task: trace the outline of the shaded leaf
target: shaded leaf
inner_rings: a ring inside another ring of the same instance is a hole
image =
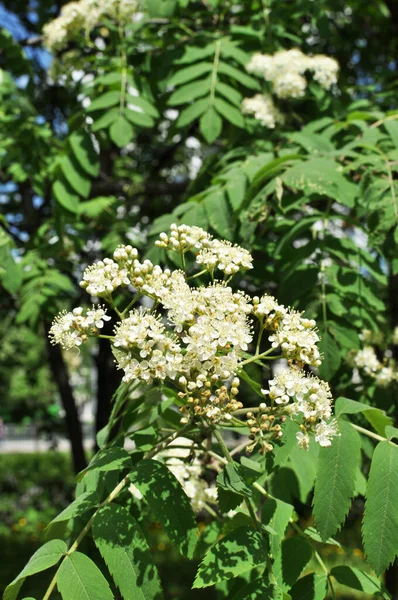
[[[331,446],[326,448],[320,448],[319,452],[313,504],[314,508],[314,518],[317,525],[317,529],[323,540],[333,536],[343,523],[350,507],[352,498],[355,492],[357,469],[360,462],[360,454],[361,444],[359,435],[347,421],[340,419],[339,424],[340,436],[333,438]]]
[[[153,563],[150,551],[144,536],[138,524],[125,507],[114,504],[101,508],[93,523],[93,533],[94,541],[107,565],[115,583],[120,590],[124,600],[160,600],[163,596],[159,576]]]
[[[398,491],[398,447],[388,442],[381,442],[376,446],[373,456],[367,485],[365,510],[362,529],[365,552],[369,563],[375,571],[379,575],[392,563],[398,552],[398,507],[397,503]]]
[[[232,578],[261,564],[266,562],[267,556],[267,552],[265,539],[256,531],[249,527],[243,527],[236,529],[217,543],[208,551],[199,567],[194,583],[192,587],[197,588],[206,587],[222,581],[228,579]]]
[[[57,564],[61,558],[67,551],[67,547],[64,541],[56,539],[50,541],[45,544],[34,553],[25,567],[19,574],[7,587],[4,593],[3,600],[15,600],[22,585],[26,577],[30,576],[47,569]]]
[[[183,555],[192,559],[198,537],[198,530],[190,502],[180,484],[171,472],[165,465],[155,460],[141,460],[134,468],[130,476],[133,483],[140,491],[150,506],[157,519],[162,523],[167,534]]]
[[[279,585],[283,591],[288,591],[297,580],[304,569],[312,557],[312,547],[304,537],[297,536],[286,539],[282,543],[281,548],[274,559],[273,572]]]

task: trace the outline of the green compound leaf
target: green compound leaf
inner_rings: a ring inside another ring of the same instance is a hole
[[[217,111],[228,121],[232,124],[240,128],[244,128],[245,122],[244,118],[242,115],[241,111],[227,102],[220,98],[215,98],[214,104]]]
[[[274,561],[273,571],[277,582],[284,592],[289,590],[297,580],[304,569],[312,557],[312,547],[305,538],[297,536],[284,540],[280,549]]]
[[[326,598],[327,588],[327,577],[325,573],[312,573],[298,580],[289,592],[292,600],[323,600]]]
[[[210,78],[207,78],[187,84],[173,92],[173,93],[168,100],[168,105],[174,106],[195,100],[196,98],[201,97],[208,94],[210,89]]]
[[[206,196],[204,203],[209,222],[212,228],[221,236],[229,240],[233,239],[234,232],[229,206],[223,190],[222,189],[218,189]]]
[[[211,71],[213,67],[212,63],[202,62],[182,69],[175,73],[168,82],[168,85],[173,86],[181,85],[198,78],[202,75]]]
[[[262,508],[262,523],[271,527],[275,530],[276,534],[270,536],[270,547],[271,553],[275,558],[280,548],[281,542],[289,522],[292,517],[294,508],[292,505],[277,499],[267,499]]]
[[[57,580],[57,586],[63,600],[115,600],[111,591],[108,583],[98,568],[90,558],[79,552],[76,551],[66,557],[59,569]]]
[[[360,402],[343,397],[339,397],[336,401],[335,406],[335,410],[336,418],[343,414],[351,414],[362,413],[375,430],[379,435],[384,435],[386,427],[391,426],[392,422],[391,418],[386,415],[385,412],[379,409]]]
[[[217,486],[223,489],[242,495],[252,496],[252,488],[247,485],[244,480],[244,470],[241,465],[233,463],[228,463],[219,474],[217,477]]]
[[[100,166],[99,161],[99,157],[95,150],[91,137],[85,130],[71,134],[69,138],[69,143],[77,161],[84,171],[93,177],[96,177],[99,173]]]
[[[202,98],[185,108],[180,114],[177,121],[176,126],[179,127],[183,127],[189,124],[195,120],[199,117],[205,112],[208,107],[208,98]]]
[[[331,569],[331,574],[339,583],[356,590],[361,591],[367,594],[373,595],[384,598],[387,600],[391,597],[389,595],[385,590],[383,584],[375,577],[356,568],[348,566],[338,566]]]
[[[192,559],[198,538],[198,531],[194,514],[189,500],[178,481],[165,465],[155,460],[142,460],[135,467],[130,476],[132,482],[140,491],[149,505],[157,519],[162,523],[167,534],[173,543],[175,543],[182,555]]]
[[[317,525],[317,529],[322,539],[326,540],[335,534],[344,521],[350,507],[352,497],[354,496],[358,465],[360,464],[360,454],[361,444],[360,437],[349,422],[339,419],[340,436],[333,439],[330,448],[321,448],[319,452],[313,504],[314,508],[314,518]]]
[[[99,503],[99,499],[98,494],[94,491],[90,491],[83,493],[75,499],[72,503],[53,519],[49,525],[55,523],[69,520],[83,514],[94,507]]]
[[[367,486],[365,510],[362,529],[365,552],[369,563],[378,575],[382,573],[394,559],[398,551],[398,507],[397,503],[398,493],[398,447],[388,442],[380,442],[376,447],[374,452]]]
[[[122,448],[111,447],[99,451],[94,457],[86,469],[80,472],[77,478],[79,482],[86,473],[93,470],[106,471],[111,471],[120,470],[131,467],[131,458],[127,451]]]
[[[249,527],[240,527],[232,532],[221,540],[207,552],[198,570],[193,586],[193,588],[197,588],[206,587],[230,578],[236,577],[240,574],[266,562],[267,558],[267,554],[266,541],[260,534]]]
[[[132,140],[134,133],[133,127],[131,125],[124,117],[120,115],[112,124],[109,130],[110,137],[115,144],[120,148],[124,147]]]
[[[160,580],[156,568],[153,563],[149,548],[138,524],[126,508],[113,504],[101,509],[95,519],[93,525],[93,535],[95,543],[107,565],[115,583],[120,590],[124,600],[161,600],[163,596]]]
[[[89,112],[109,108],[118,104],[119,104],[121,95],[120,91],[109,91],[93,100],[89,106],[86,110]]]
[[[53,193],[58,203],[64,208],[76,214],[79,210],[79,196],[75,193],[73,189],[63,176],[61,178],[55,181],[52,188]]]
[[[275,600],[279,597],[275,593],[275,587],[266,582],[263,578],[258,578],[239,589],[239,590],[230,600]]]
[[[72,187],[75,192],[86,198],[88,197],[90,190],[91,182],[86,173],[80,169],[79,165],[77,164],[75,160],[67,155],[62,157],[60,162],[61,168],[64,175],[68,182]]]
[[[200,130],[206,141],[210,144],[214,142],[218,138],[221,133],[222,129],[222,120],[214,108],[210,106],[202,116],[200,120]]]
[[[34,553],[25,567],[19,574],[7,587],[4,593],[3,600],[15,600],[22,585],[26,577],[30,576],[45,570],[57,564],[60,559],[67,552],[67,547],[64,541],[56,539],[50,541],[45,544]]]

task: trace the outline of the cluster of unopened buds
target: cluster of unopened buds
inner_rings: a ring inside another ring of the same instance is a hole
[[[273,412],[272,407],[268,407],[264,402],[259,405],[259,411],[254,414],[254,413],[250,411],[246,414],[247,424],[250,431],[249,438],[254,443],[247,445],[246,452],[251,453],[258,444],[259,446],[259,452],[262,454],[272,451],[274,446],[271,442],[274,440],[279,440],[283,435],[281,424],[286,421],[286,416],[281,414],[279,409],[277,418]]]
[[[323,88],[328,91],[336,84],[339,66],[336,60],[324,55],[307,56],[298,48],[279,51],[272,55],[258,53],[253,55],[246,67],[247,71],[263,78],[270,84],[272,93],[280,99],[300,98],[304,96],[308,83],[303,73],[312,72],[313,79]],[[271,94],[258,94],[251,98],[244,99],[242,105],[242,111],[246,113],[251,114],[265,126],[269,128],[274,128],[276,123],[283,123],[284,118],[275,104]]]
[[[252,297],[242,291],[233,289],[229,282],[235,273],[252,268],[252,257],[248,251],[227,241],[216,239],[198,226],[172,225],[169,233],[161,233],[155,245],[178,254],[182,269],[166,269],[147,260],[140,262],[137,250],[129,245],[118,247],[112,256],[86,268],[80,285],[92,295],[104,299],[119,316],[120,322],[114,326],[114,336],[108,336],[117,365],[124,371],[123,381],[148,385],[154,383],[173,385],[178,392],[182,423],[205,422],[212,427],[218,423],[238,425],[243,423],[236,416],[242,413],[243,405],[239,396],[241,375],[248,363],[284,357],[289,367],[269,382],[269,390],[263,391],[258,417],[249,417],[250,435],[254,445],[260,442],[261,452],[270,451],[273,442],[283,436],[283,423],[288,418],[294,419],[301,427],[300,447],[308,447],[310,432],[321,445],[328,445],[336,430],[331,418],[331,396],[327,384],[303,371],[304,367],[318,367],[322,359],[316,344],[319,340],[315,322],[304,317],[297,311],[281,305],[272,296]],[[86,313],[80,308],[56,318],[51,331],[52,341],[68,349],[78,346],[90,336],[100,336],[103,322],[109,319],[103,307],[95,306]],[[193,284],[200,276],[208,279],[207,283],[200,285]],[[255,352],[250,354],[255,332],[258,336]],[[268,350],[261,351],[261,343],[268,336]]]

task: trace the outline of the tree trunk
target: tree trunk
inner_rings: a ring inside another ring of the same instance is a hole
[[[112,398],[118,387],[121,381],[122,376],[122,372],[116,368],[113,356],[110,347],[109,340],[99,338],[98,352],[95,359],[97,371],[97,402],[95,420],[95,432],[98,433],[108,422],[112,407],[111,402]],[[109,322],[105,322],[103,330],[103,334],[112,335],[113,325]]]
[[[50,342],[48,335],[49,329],[49,325],[45,322],[45,327],[47,350],[50,368],[59,392],[62,405],[65,412],[65,421],[67,432],[71,447],[74,470],[77,473],[84,469],[87,465],[83,442],[83,435],[81,423],[71,385],[70,384],[66,365],[63,358],[61,349],[58,345],[54,347]]]

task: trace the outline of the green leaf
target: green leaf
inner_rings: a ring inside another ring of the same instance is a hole
[[[124,147],[132,140],[134,132],[131,125],[124,117],[119,115],[117,119],[111,126],[109,130],[110,137],[115,144],[120,148]]]
[[[323,600],[326,598],[327,590],[327,577],[325,573],[312,573],[298,580],[290,591],[291,600]]]
[[[202,75],[211,71],[213,67],[212,63],[201,62],[182,69],[177,72],[172,76],[168,82],[168,86],[176,86],[187,83],[189,81],[196,79]]]
[[[172,542],[176,544],[182,555],[192,559],[198,537],[198,531],[194,514],[189,500],[178,481],[165,465],[155,460],[141,460],[134,468],[130,476],[132,481],[142,494],[158,520],[162,523],[167,534]]]
[[[217,93],[221,94],[233,104],[235,104],[240,110],[242,99],[242,95],[234,88],[220,81],[217,81]]]
[[[79,496],[67,507],[51,521],[49,525],[53,524],[58,522],[67,521],[86,512],[96,506],[99,502],[99,498],[97,492],[93,491],[88,491],[90,492],[85,492]]]
[[[271,553],[275,558],[280,548],[281,542],[284,536],[286,529],[293,514],[294,506],[277,499],[267,499],[262,508],[262,523],[270,526],[275,530],[276,534],[270,536],[270,549]]]
[[[127,451],[122,448],[111,447],[99,451],[93,458],[89,465],[78,476],[78,480],[82,479],[86,473],[92,470],[107,471],[111,471],[120,470],[131,467],[131,459]]]
[[[119,107],[111,109],[103,114],[97,119],[94,122],[91,127],[92,131],[95,132],[107,128],[116,121],[120,114]]]
[[[181,112],[177,120],[176,127],[184,127],[192,122],[205,112],[208,106],[208,98],[203,99],[199,100],[190,105]]]
[[[238,591],[230,600],[276,600],[277,596],[275,596],[275,590],[274,586],[266,582],[263,576],[241,587]]]
[[[234,125],[240,128],[243,128],[245,124],[245,120],[242,114],[239,110],[222,99],[216,97],[214,101],[215,107],[218,112],[227,120]]]
[[[396,438],[394,439],[398,439],[398,428],[391,426],[386,426],[385,429],[385,433],[386,437],[390,440]]]
[[[389,594],[385,592],[384,587],[380,581],[375,577],[354,567],[343,565],[345,566],[338,566],[331,569],[331,574],[339,583],[367,594],[380,596],[388,600],[390,598]]]
[[[174,91],[168,100],[168,105],[173,106],[185,103],[190,102],[198,98],[209,94],[210,86],[210,78],[205,78],[205,79],[191,83],[185,85]]]
[[[87,176],[79,167],[75,160],[67,155],[62,157],[60,162],[62,171],[66,179],[75,192],[86,198],[88,197],[90,191],[91,183],[90,179]]]
[[[287,539],[283,541],[280,549],[275,558],[273,568],[273,572],[279,585],[284,592],[289,590],[297,580],[304,569],[312,558],[312,547],[306,539],[299,536],[295,536]]]
[[[230,211],[225,195],[223,190],[219,189],[206,196],[204,203],[209,222],[214,231],[219,234],[223,238],[232,240],[234,235]]]
[[[318,345],[320,351],[323,356],[321,365],[319,369],[319,376],[323,379],[330,381],[336,373],[339,368],[341,362],[340,349],[336,342],[327,329],[321,333],[321,339]]]
[[[229,201],[233,210],[238,211],[242,204],[245,196],[246,187],[247,183],[247,179],[245,175],[242,171],[238,169],[234,169],[228,173],[227,179],[225,185],[225,187]]]
[[[197,588],[206,587],[222,581],[228,579],[235,577],[267,561],[267,552],[265,540],[258,532],[249,527],[240,527],[229,534],[208,550],[198,570],[194,583],[192,587]]]
[[[316,530],[316,529],[312,527],[308,527],[304,530],[305,535],[309,537],[315,541],[340,547],[341,547],[341,544],[334,539],[333,538],[329,538],[323,541],[320,535]]]
[[[388,442],[381,442],[376,446],[373,456],[367,485],[365,511],[362,530],[365,553],[369,563],[379,576],[393,561],[398,552],[398,507],[397,503],[398,491],[398,447]]]
[[[217,487],[229,491],[231,491],[242,496],[246,495],[246,496],[252,497],[252,488],[247,485],[243,478],[244,476],[244,471],[242,466],[234,463],[228,463],[222,470],[217,477]]]
[[[357,401],[342,397],[340,397],[336,400],[335,407],[336,418],[343,414],[351,414],[362,413],[368,421],[380,435],[385,435],[386,426],[392,426],[392,419],[389,417],[381,410]]]
[[[63,600],[115,600],[111,591],[108,583],[98,568],[92,560],[80,552],[76,551],[66,557],[60,567],[57,577],[57,586]]]
[[[110,91],[105,93],[93,100],[89,106],[86,110],[88,112],[92,112],[97,110],[109,108],[118,104],[119,104],[120,100],[121,93],[119,89],[119,91]]]
[[[398,124],[397,120],[384,120],[383,124],[389,135],[396,149],[397,148],[398,150]]]
[[[354,495],[357,471],[360,460],[360,454],[361,444],[359,435],[347,420],[339,419],[340,436],[333,438],[331,446],[326,448],[320,448],[318,458],[317,473],[313,503],[314,508],[313,512],[318,531],[324,541],[334,535],[344,521],[351,504],[351,500]]]
[[[50,541],[45,544],[34,553],[25,567],[19,574],[7,587],[4,593],[3,600],[15,600],[22,585],[26,577],[30,576],[47,569],[57,564],[61,558],[67,551],[67,547],[64,541],[56,539]]]
[[[244,73],[242,69],[238,69],[220,60],[218,67],[218,72],[234,79],[242,85],[250,89],[255,90],[260,89],[260,86],[256,79]]]
[[[125,111],[125,117],[131,121],[132,123],[141,127],[150,128],[154,126],[155,122],[152,116],[144,112],[131,109],[129,104],[129,107]]]
[[[79,208],[79,213],[87,216],[94,219],[98,217],[103,213],[106,212],[111,215],[114,212],[110,211],[110,206],[116,202],[116,199],[113,195],[108,197],[100,197],[80,203]]]
[[[65,179],[61,178],[54,182],[52,189],[56,200],[58,201],[60,205],[71,212],[76,213],[79,211],[79,198]]]
[[[159,112],[155,106],[147,99],[142,96],[134,96],[128,93],[126,98],[128,105],[132,105],[141,109],[146,114],[151,117],[155,118],[159,117]]]
[[[204,137],[206,141],[210,144],[214,142],[220,135],[222,130],[222,120],[214,109],[211,105],[202,116],[200,120],[200,130]]]
[[[94,148],[92,140],[90,136],[85,130],[71,134],[68,140],[77,161],[83,170],[93,177],[98,177],[100,166],[99,161],[99,157]]]
[[[106,563],[115,583],[120,590],[124,600],[160,600],[163,596],[160,580],[156,568],[153,563],[150,551],[144,536],[138,524],[126,508],[115,504],[101,508],[93,523],[93,533],[94,541],[97,547]]]
[[[331,159],[321,158],[310,158],[309,160],[292,166],[282,175],[283,183],[295,189],[302,190],[306,195],[310,195],[314,194],[327,196],[348,207],[353,207],[357,193],[357,186],[346,179],[342,173],[340,165]]]

